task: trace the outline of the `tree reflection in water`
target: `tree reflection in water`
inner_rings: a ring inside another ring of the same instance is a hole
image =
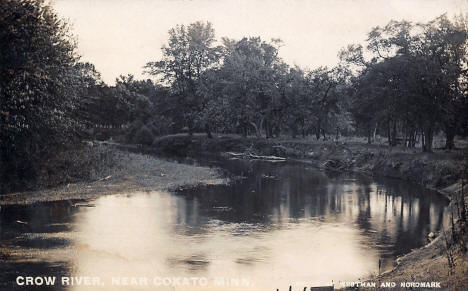
[[[216,278],[246,278],[255,284],[255,290],[271,290],[276,286],[285,286],[295,282],[306,283],[310,286],[341,280],[352,281],[378,271],[379,258],[383,263],[383,269],[391,268],[394,258],[426,243],[428,233],[440,230],[447,216],[447,201],[433,193],[402,181],[364,177],[356,175],[326,173],[302,164],[285,163],[281,164],[243,161],[221,161],[234,174],[244,174],[246,178],[227,186],[205,186],[181,191],[174,194],[155,192],[105,196],[93,201],[94,207],[73,207],[71,202],[42,203],[32,206],[8,206],[1,209],[2,250],[17,249],[15,256],[1,266],[10,270],[2,275],[2,279],[11,280],[11,275],[20,269],[25,273],[33,273],[54,266],[57,274],[100,276],[108,284],[114,276],[176,276]],[[80,286],[73,286],[66,290],[82,290]],[[153,290],[151,286],[139,286],[143,290]],[[27,225],[19,225],[16,220],[26,221]],[[214,285],[199,290],[216,289]]]

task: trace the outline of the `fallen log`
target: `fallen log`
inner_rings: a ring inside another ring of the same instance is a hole
[[[256,159],[270,161],[286,161],[286,158],[282,157],[274,156],[268,156],[258,155],[250,153],[243,153],[227,152],[226,154],[237,158],[250,159]]]

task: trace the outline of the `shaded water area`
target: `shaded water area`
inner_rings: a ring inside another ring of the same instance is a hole
[[[277,290],[286,290],[289,285],[298,287],[337,284],[341,281],[354,281],[379,272],[379,259],[382,271],[392,268],[395,258],[427,243],[428,233],[440,231],[448,216],[448,201],[434,192],[397,180],[364,177],[354,174],[333,174],[299,163],[273,163],[257,161],[206,159],[191,162],[221,167],[238,176],[243,176],[230,185],[191,187],[170,193],[162,192],[143,192],[104,196],[92,201],[66,201],[43,203],[26,206],[1,206],[0,215],[2,261],[0,265],[0,290],[26,289],[15,285],[16,276],[57,276],[55,285],[49,287],[39,286],[36,290]],[[62,285],[61,276],[87,276],[100,277],[87,285]]]

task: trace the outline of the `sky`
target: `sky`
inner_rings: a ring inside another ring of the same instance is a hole
[[[468,12],[468,0],[52,0],[52,4],[58,14],[71,23],[72,31],[78,42],[78,51],[84,61],[93,63],[106,83],[112,84],[119,75],[133,74],[137,79],[151,77],[143,74],[143,67],[147,62],[159,60],[161,56],[161,47],[167,42],[169,29],[179,24],[189,24],[196,21],[209,21],[213,24],[218,41],[223,37],[239,39],[245,36],[258,36],[267,41],[273,38],[280,38],[284,43],[280,50],[280,56],[289,64],[311,69],[320,66],[334,66],[338,61],[337,54],[341,48],[353,43],[364,43],[367,34],[373,27],[385,25],[391,20],[409,20],[415,22],[426,22],[446,12],[450,17],[456,14]]]

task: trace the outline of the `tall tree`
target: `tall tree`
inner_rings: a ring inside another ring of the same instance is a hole
[[[77,108],[78,100],[75,65],[77,58],[75,51],[75,44],[69,33],[66,23],[55,14],[51,7],[41,0],[5,0],[0,2],[0,149],[3,175],[2,180],[10,181],[34,176],[42,161],[52,154],[56,147],[72,138],[81,127],[72,112]]]
[[[462,115],[458,110],[463,102],[463,72],[466,68],[467,30],[463,26],[450,21],[444,14],[427,24],[414,24],[404,21],[392,21],[383,27],[376,27],[368,35],[367,55],[371,56],[366,60],[361,46],[351,46],[340,55],[353,66],[359,65],[355,105],[355,116],[366,124],[368,132],[374,123],[387,131],[389,145],[397,145],[398,133],[405,136],[404,140],[407,146],[414,146],[416,133],[420,132],[423,151],[432,151],[433,137],[441,128],[446,133],[446,147],[451,148],[459,119]]]
[[[215,34],[211,23],[207,22],[196,22],[187,26],[179,25],[169,31],[169,39],[168,44],[162,47],[163,58],[159,61],[153,62],[149,62],[146,66],[148,73],[160,77],[162,81],[168,83],[171,87],[172,93],[174,97],[176,106],[174,108],[175,114],[182,117],[184,125],[188,127],[189,133],[192,133],[196,126],[195,122],[202,106],[202,98],[200,98],[198,91],[204,72],[214,67],[218,62],[220,48],[215,46]]]
[[[267,137],[272,136],[272,126],[278,115],[278,111],[281,106],[280,103],[279,84],[281,79],[281,75],[287,72],[287,68],[278,56],[278,48],[279,40],[274,40],[270,43],[263,41],[258,37],[251,37],[249,38],[244,38],[238,41],[224,39],[225,51],[225,55],[220,72],[223,84],[222,93],[228,100],[230,106],[234,112],[235,119],[233,121],[242,131],[245,136],[250,128],[255,131],[256,135],[260,137],[262,128],[265,129]]]

